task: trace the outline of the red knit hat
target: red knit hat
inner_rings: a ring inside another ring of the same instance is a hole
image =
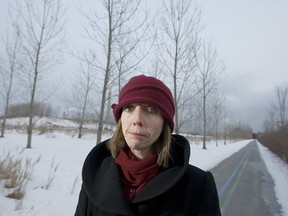
[[[126,85],[121,89],[118,100],[118,104],[114,104],[111,106],[113,110],[114,117],[117,123],[121,116],[122,110],[127,105],[135,103],[145,103],[155,107],[160,111],[166,120],[172,132],[174,128],[174,124],[173,120],[175,112],[173,96],[169,88],[161,81],[153,77],[143,75],[139,75],[134,77],[130,79]]]

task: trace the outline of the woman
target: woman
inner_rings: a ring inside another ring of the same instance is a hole
[[[189,216],[198,215],[221,215],[217,191],[213,176],[210,172],[206,172],[189,164],[190,151],[189,143],[183,136],[171,134],[174,127],[173,119],[174,115],[174,101],[170,90],[165,84],[156,78],[140,75],[132,78],[121,90],[117,104],[112,105],[114,117],[117,123],[117,128],[111,139],[105,141],[94,147],[87,157],[84,163],[82,175],[83,182],[76,211],[75,216],[130,215],[145,215],[149,216],[172,215],[185,215]]]

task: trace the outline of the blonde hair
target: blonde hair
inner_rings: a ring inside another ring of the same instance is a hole
[[[171,130],[167,122],[165,121],[164,123],[162,132],[160,136],[154,145],[155,152],[156,152],[158,156],[157,163],[160,166],[167,168],[169,165],[170,154],[171,140],[172,139]],[[116,130],[112,136],[108,143],[108,147],[111,153],[112,157],[116,158],[121,150],[123,148],[127,146],[122,130],[122,126],[121,119],[119,119]]]

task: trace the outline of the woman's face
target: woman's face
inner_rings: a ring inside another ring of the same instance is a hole
[[[153,150],[152,146],[157,140],[161,134],[164,122],[164,118],[158,109],[147,104],[140,104],[132,104],[127,106],[123,109],[121,117],[122,127],[122,131],[124,135],[125,140],[132,152],[137,158],[142,159],[151,154]]]

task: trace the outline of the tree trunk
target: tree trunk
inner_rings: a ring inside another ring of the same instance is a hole
[[[103,129],[103,121],[105,108],[106,96],[107,89],[110,73],[110,66],[111,56],[112,38],[112,14],[110,8],[108,8],[109,16],[109,29],[108,46],[107,59],[105,73],[105,79],[104,79],[102,95],[100,111],[99,115],[98,122],[97,136],[96,145],[101,142]],[[108,6],[110,6],[110,0],[108,2]]]

